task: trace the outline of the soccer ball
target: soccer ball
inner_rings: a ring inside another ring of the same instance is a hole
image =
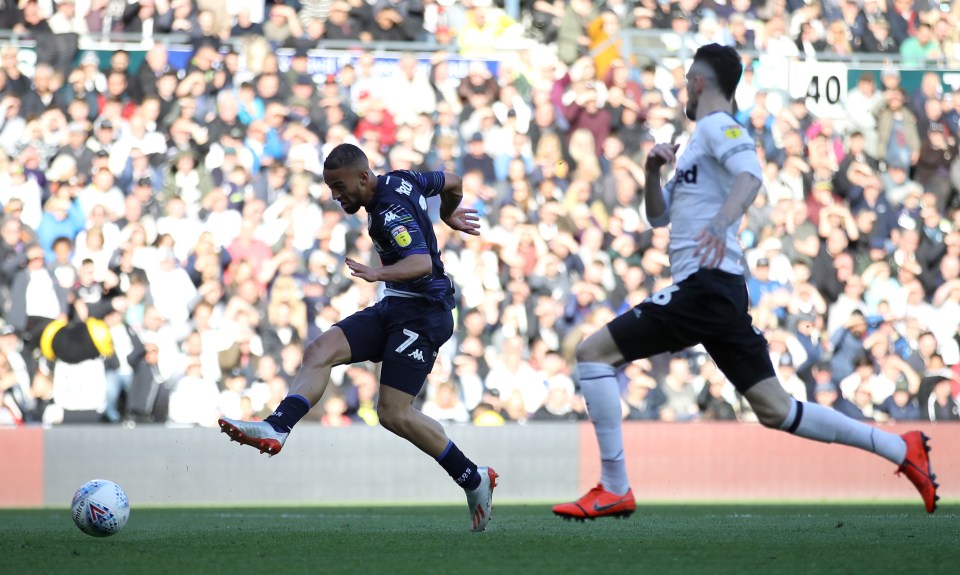
[[[85,483],[74,495],[72,503],[72,513],[74,522],[80,530],[89,535],[96,537],[106,537],[117,533],[126,525],[130,511],[129,504],[126,494],[118,485],[108,480],[96,479]]]

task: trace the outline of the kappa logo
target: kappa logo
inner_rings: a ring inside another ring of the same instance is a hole
[[[677,170],[676,175],[676,180],[683,183],[690,184],[697,184],[698,174],[698,169],[697,165],[693,165],[692,167],[686,170]]]
[[[413,189],[411,183],[405,180],[400,179],[400,185],[395,189],[396,193],[408,196],[410,195]]]
[[[399,217],[398,215],[393,212],[386,212],[384,216],[384,219],[385,223],[390,223],[398,219]]]
[[[419,349],[414,349],[411,353],[407,354],[407,357],[411,357],[416,360],[422,362],[424,362],[424,358],[421,350]]]

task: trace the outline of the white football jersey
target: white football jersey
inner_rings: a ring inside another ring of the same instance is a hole
[[[700,269],[699,256],[692,255],[697,244],[695,237],[716,215],[732,190],[735,179],[742,172],[750,173],[760,179],[762,174],[754,143],[745,129],[730,115],[724,112],[715,112],[699,121],[689,142],[678,159],[675,173],[663,188],[667,217],[658,218],[650,223],[658,227],[671,224],[669,252],[674,283],[678,283]],[[727,230],[725,256],[719,267],[723,271],[735,274],[744,274],[743,254],[737,234],[742,218],[738,218]]]

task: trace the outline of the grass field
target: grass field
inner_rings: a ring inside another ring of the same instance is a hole
[[[917,505],[773,505],[737,504],[642,505],[631,519],[576,523],[555,519],[546,505],[498,505],[487,533],[467,533],[467,511],[460,507],[134,508],[126,529],[116,536],[99,540],[82,534],[73,524],[68,510],[0,510],[0,574],[175,573],[179,575],[229,573],[471,574],[657,573],[791,573],[955,574],[960,570],[960,505],[944,505],[931,517]]]

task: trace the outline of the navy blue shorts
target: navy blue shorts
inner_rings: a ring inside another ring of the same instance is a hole
[[[427,376],[432,370],[439,349],[453,334],[453,316],[443,303],[417,298],[393,297],[385,298],[375,304],[348,317],[336,324],[344,333],[351,349],[351,363],[369,361],[382,363],[380,383],[415,396],[419,393]]]
[[[702,269],[675,285],[662,289],[611,322],[608,328],[621,353],[628,362],[666,352],[675,352],[702,343],[717,366],[741,393],[759,382],[775,375],[765,338],[753,325],[749,312],[749,298],[743,277],[714,269]]]

